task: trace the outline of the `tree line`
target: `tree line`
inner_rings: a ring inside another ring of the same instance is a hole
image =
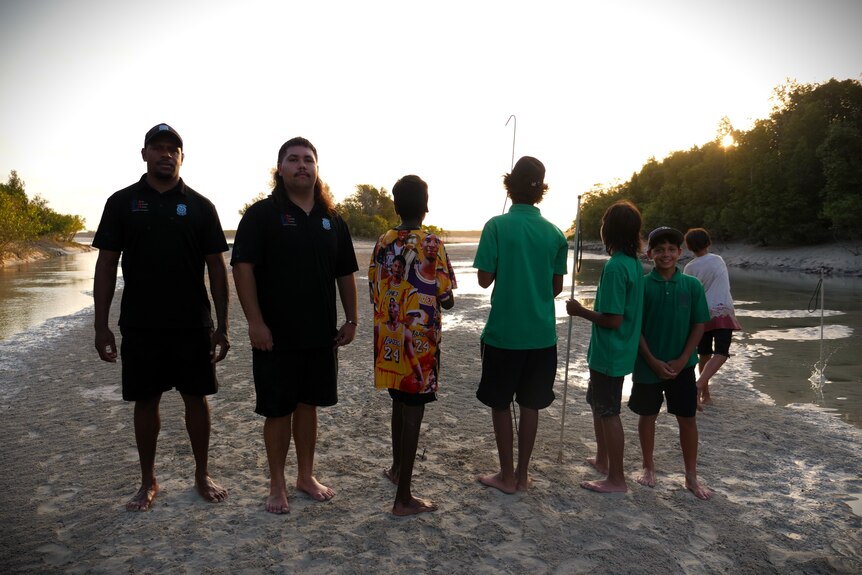
[[[375,240],[387,230],[395,227],[400,223],[400,219],[395,210],[393,198],[385,188],[377,188],[368,184],[361,184],[355,186],[355,192],[336,205],[335,209],[344,220],[347,225],[352,237],[357,238]],[[436,226],[422,225],[423,229],[440,237],[445,240],[447,234],[445,230]],[[242,216],[249,207],[256,202],[268,196],[267,193],[262,192],[240,209],[238,213]]]
[[[619,199],[629,199],[642,210],[645,231],[664,225],[684,230],[694,227],[705,227],[714,238],[723,241],[741,241],[763,245],[794,245],[862,239],[862,84],[856,80],[832,80],[823,84],[799,84],[792,82],[776,88],[773,99],[775,103],[769,118],[756,121],[750,131],[735,130],[727,118],[722,120],[714,140],[699,147],[673,153],[660,162],[652,158],[625,183],[607,186],[597,185],[584,195],[581,220],[583,239],[599,240],[600,219],[608,206]]]
[[[60,214],[51,209],[45,199],[38,195],[31,199],[27,197],[23,181],[13,169],[10,174],[6,183],[0,183],[0,257],[14,245],[39,239],[46,238],[69,242],[73,241],[75,234],[85,229],[85,221],[81,216]]]

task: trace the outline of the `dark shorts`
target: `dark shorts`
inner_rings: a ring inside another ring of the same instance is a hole
[[[265,351],[253,349],[253,370],[256,399],[255,413],[267,417],[281,417],[292,414],[299,403],[320,407],[336,405],[337,401],[337,375],[338,369],[337,350],[328,346],[324,348],[274,351]]]
[[[164,392],[176,388],[180,393],[196,396],[214,395],[219,389],[215,373],[215,365],[211,363],[211,328],[202,328],[170,330],[121,328],[122,339],[120,348],[122,371],[122,394],[125,401],[133,401],[154,399]]]
[[[667,401],[667,412],[680,417],[692,417],[696,415],[697,401],[697,392],[695,376],[695,367],[691,366],[682,370],[676,379],[670,380],[664,380],[658,383],[633,383],[632,392],[628,404],[629,408],[638,415],[649,416],[658,414],[665,397]]]
[[[700,356],[709,356],[715,354],[730,357],[729,350],[732,337],[732,329],[715,329],[704,333],[698,345],[697,352]],[[713,341],[714,343],[714,351],[713,348]]]
[[[621,401],[624,376],[610,376],[590,369],[590,377],[587,390],[586,399],[591,408],[594,417],[607,417],[619,415],[621,410]]]
[[[391,398],[408,406],[420,406],[437,400],[436,393],[410,393],[390,388],[389,387],[388,391]]]
[[[557,347],[553,346],[547,348],[526,350],[513,350],[497,348],[482,342],[481,347],[482,375],[476,397],[484,404],[494,409],[507,409],[513,398],[522,407],[533,409],[543,409],[549,406],[555,399],[553,388],[556,377],[557,359]]]

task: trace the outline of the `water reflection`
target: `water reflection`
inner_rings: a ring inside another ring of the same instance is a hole
[[[73,314],[92,305],[92,287],[95,263],[99,252],[86,252],[0,269],[0,341],[6,340],[13,335],[26,331],[52,318]]]

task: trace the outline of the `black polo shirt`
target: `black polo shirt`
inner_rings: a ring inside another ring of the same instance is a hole
[[[93,244],[96,248],[122,252],[121,261],[124,283],[119,324],[124,327],[141,328],[183,328],[212,327],[211,308],[204,281],[206,255],[225,252],[228,248],[215,207],[211,202],[180,181],[173,189],[161,194],[149,186],[144,175],[138,182],[113,194],[107,201]]]
[[[288,200],[284,209],[280,209],[271,196],[252,205],[245,213],[238,227],[232,253],[231,265],[242,263],[253,263],[259,304],[265,322],[273,334],[273,344],[278,349],[307,349],[331,346],[337,332],[336,287],[335,279],[356,272],[358,267],[348,227],[341,218],[316,205],[309,214]]]

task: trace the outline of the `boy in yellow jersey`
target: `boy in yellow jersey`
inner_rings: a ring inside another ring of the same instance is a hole
[[[433,501],[416,497],[411,494],[412,474],[425,404],[436,400],[440,355],[441,309],[450,309],[454,304],[453,290],[456,286],[454,274],[444,247],[437,237],[420,228],[427,211],[427,184],[414,174],[400,179],[392,189],[395,207],[402,224],[380,236],[372,254],[368,275],[375,312],[375,387],[388,390],[392,401],[391,433],[392,439],[392,464],[384,472],[385,476],[398,487],[392,511],[394,515],[410,515],[437,510]],[[421,252],[415,246],[425,246]]]

